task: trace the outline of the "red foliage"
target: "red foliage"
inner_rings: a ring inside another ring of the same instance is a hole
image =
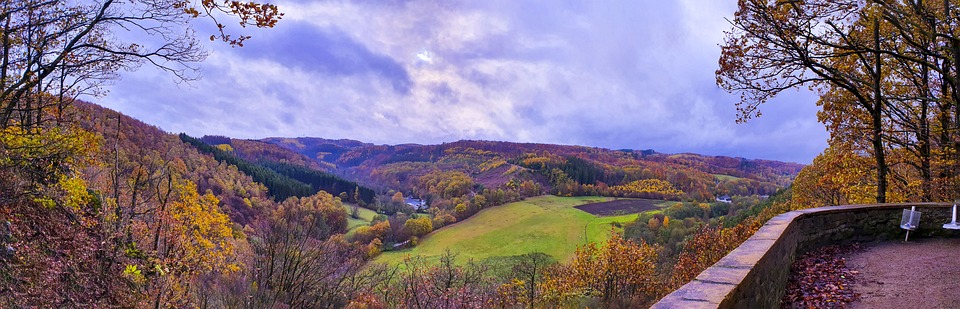
[[[107,306],[111,304],[136,304],[126,287],[130,283],[118,275],[123,271],[119,263],[124,257],[114,255],[110,248],[112,244],[104,243],[98,226],[89,212],[78,217],[60,208],[49,208],[27,201],[0,205],[0,237],[0,244],[7,242],[0,249],[5,251],[0,256],[0,307],[10,308],[27,307],[50,308]]]

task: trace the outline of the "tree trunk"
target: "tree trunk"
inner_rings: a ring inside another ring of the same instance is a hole
[[[882,139],[883,135],[882,126],[882,110],[883,104],[881,86],[881,59],[880,48],[879,25],[879,17],[874,17],[874,34],[875,44],[874,48],[875,58],[874,91],[874,103],[871,113],[873,129],[871,139],[877,166],[877,203],[886,203],[886,195],[887,181],[886,177],[888,168],[886,164]]]

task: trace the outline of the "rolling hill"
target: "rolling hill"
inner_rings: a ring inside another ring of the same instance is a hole
[[[412,253],[431,260],[447,249],[458,251],[463,257],[502,263],[501,273],[537,255],[565,264],[578,244],[628,238],[632,251],[644,242],[663,249],[655,256],[647,254],[649,261],[669,265],[680,252],[688,252],[684,240],[710,226],[753,213],[758,200],[790,183],[800,165],[771,161],[572,146],[481,141],[461,141],[436,145],[378,145],[346,140],[300,139],[237,140],[225,137],[195,138],[174,134],[95,104],[76,102],[66,111],[70,126],[5,135],[6,166],[0,208],[6,226],[4,243],[16,251],[17,267],[4,282],[38,301],[48,292],[40,285],[20,282],[45,282],[76,287],[63,293],[87,303],[148,303],[147,292],[166,284],[187,284],[223,296],[257,292],[258,282],[226,273],[271,274],[256,263],[298,258],[307,253],[323,257],[295,271],[316,274],[344,264],[350,267],[341,277],[361,276],[368,262],[383,252],[419,242],[419,247],[384,253],[379,259],[388,262]],[[638,214],[595,215],[575,207],[584,203],[625,197],[667,200]],[[407,204],[409,196],[425,199],[426,209],[414,209]],[[371,285],[335,300],[342,303],[375,288]],[[193,296],[179,286],[168,287],[187,303]],[[712,201],[719,194],[738,196],[730,204]],[[484,278],[494,286],[511,277]],[[352,204],[366,206],[352,219]],[[221,289],[229,285],[241,292]],[[611,229],[624,235],[611,236]]]
[[[614,150],[592,147],[468,140],[436,145],[378,145],[349,140],[333,140],[318,138],[269,138],[261,141],[285,148],[315,160],[321,165],[337,167],[339,175],[382,189],[392,189],[409,193],[421,193],[423,188],[417,188],[419,178],[435,170],[463,172],[484,188],[500,188],[529,180],[537,183],[547,192],[557,194],[582,195],[583,186],[615,186],[646,179],[658,179],[668,182],[685,193],[685,198],[707,201],[722,195],[769,195],[790,184],[803,165],[784,162],[691,154],[663,154],[650,150]],[[570,185],[567,180],[574,182],[579,188]]]

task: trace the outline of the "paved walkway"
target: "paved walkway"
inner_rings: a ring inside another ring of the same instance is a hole
[[[847,268],[860,272],[853,287],[854,291],[861,294],[861,300],[852,303],[852,308],[960,308],[960,239],[948,239],[939,238],[912,240],[908,242],[897,241],[864,246],[864,250],[850,255],[847,259]]]

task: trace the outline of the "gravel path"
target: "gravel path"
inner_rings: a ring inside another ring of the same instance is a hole
[[[906,243],[898,241],[865,245],[863,249],[847,256],[847,268],[859,272],[851,288],[860,295],[860,299],[851,304],[851,308],[960,308],[960,239],[947,239],[937,238],[912,240]]]

